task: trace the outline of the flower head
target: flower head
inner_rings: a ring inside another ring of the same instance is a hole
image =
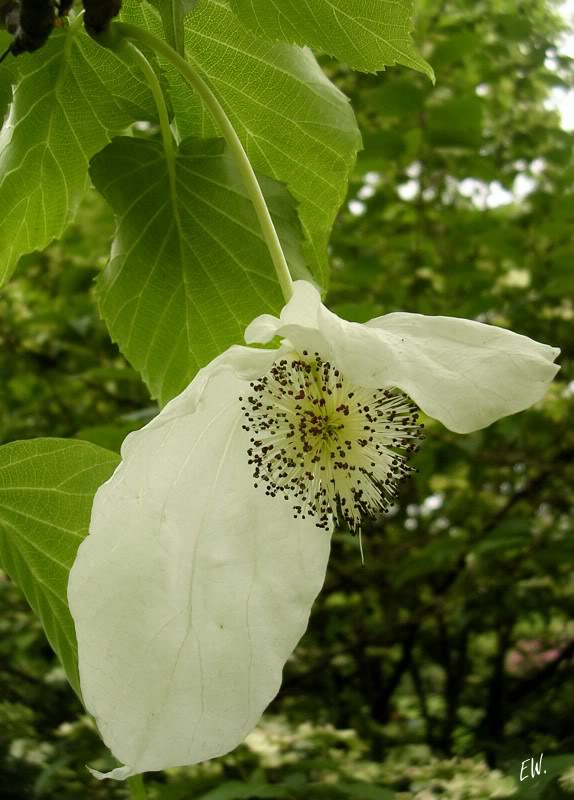
[[[243,740],[279,689],[283,665],[305,631],[311,606],[324,580],[333,522],[344,520],[356,531],[364,515],[387,507],[396,495],[399,482],[412,470],[406,459],[421,440],[416,407],[458,433],[473,431],[540,401],[558,368],[552,363],[560,351],[504,329],[455,318],[393,313],[362,325],[343,321],[324,307],[314,286],[297,281],[292,298],[279,317],[259,316],[246,330],[247,343],[281,341],[276,349],[233,346],[196,375],[191,384],[146,427],[128,436],[122,448],[122,462],[110,480],[97,491],[89,533],[71,570],[68,594],[78,640],[80,677],[84,701],[114,755],[127,765],[107,775],[118,779],[139,772],[195,763],[229,752]]]
[[[245,430],[251,433],[248,464],[254,466],[255,489],[261,484],[269,497],[281,496],[293,505],[295,518],[314,517],[318,527],[328,530],[334,521],[345,520],[354,532],[359,528],[363,517],[388,508],[396,496],[399,482],[408,477],[414,468],[408,465],[406,455],[417,451],[417,441],[423,438],[416,407],[404,394],[390,390],[371,390],[350,383],[338,369],[315,353],[311,357],[305,349],[301,354],[294,352],[275,362],[267,374],[258,381],[250,383],[250,394],[241,399],[246,418]]]

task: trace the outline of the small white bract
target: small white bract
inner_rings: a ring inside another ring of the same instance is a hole
[[[467,433],[532,405],[543,397],[558,368],[552,363],[560,351],[498,327],[455,318],[393,313],[361,325],[342,320],[326,308],[312,284],[297,281],[292,298],[279,317],[259,316],[246,330],[247,343],[281,341],[276,348],[232,347],[207,366],[148,426],[126,437],[118,470],[96,493],[89,534],[81,546],[70,574],[68,597],[76,628],[83,699],[109,749],[126,766],[99,777],[123,778],[136,773],[196,763],[229,752],[247,736],[279,689],[283,666],[306,629],[311,606],[324,581],[332,529],[337,518],[360,530],[362,516],[387,508],[410,469],[405,457],[417,447],[421,436],[416,407],[454,432]]]
[[[281,496],[293,505],[295,518],[315,517],[317,526],[328,531],[333,521],[345,520],[354,532],[359,530],[362,519],[380,510],[387,512],[397,494],[397,485],[414,471],[401,451],[410,454],[418,450],[416,441],[422,439],[422,425],[417,425],[418,409],[404,394],[386,390],[372,390],[352,385],[330,362],[304,351],[301,355],[291,353],[276,362],[266,375],[250,385],[252,393],[245,398],[240,397],[247,420],[244,430],[252,433],[248,464],[254,465],[255,489],[261,483],[269,497]]]

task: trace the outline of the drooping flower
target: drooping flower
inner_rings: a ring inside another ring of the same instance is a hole
[[[270,497],[282,496],[293,505],[295,518],[316,517],[318,527],[328,530],[335,519],[343,518],[353,530],[359,529],[363,517],[387,509],[396,494],[396,484],[414,469],[406,464],[406,454],[417,451],[416,440],[423,438],[417,421],[417,407],[400,392],[366,389],[348,382],[341,372],[317,353],[311,357],[305,349],[300,355],[294,352],[276,361],[267,374],[258,381],[250,383],[251,392],[242,408],[247,419],[244,430],[251,432],[248,464],[254,464],[255,489],[261,482]]]
[[[305,631],[311,606],[323,583],[334,521],[343,521],[357,531],[364,515],[386,509],[396,496],[399,482],[413,469],[406,460],[422,437],[417,408],[459,434],[479,429],[540,400],[558,369],[553,363],[560,350],[497,327],[455,318],[393,313],[363,324],[346,322],[327,310],[311,284],[297,281],[292,298],[279,317],[259,316],[245,331],[248,344],[282,340],[276,349],[234,346],[213,361],[145,428],[129,435],[122,448],[122,462],[110,480],[98,490],[93,507],[90,531],[71,570],[68,594],[78,638],[80,678],[85,706],[95,718],[104,741],[124,765],[107,776],[120,779],[135,773],[195,763],[229,752],[243,740],[279,689],[283,665]]]

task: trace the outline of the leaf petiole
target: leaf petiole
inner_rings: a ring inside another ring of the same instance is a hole
[[[124,48],[132,55],[142,71],[152,94],[157,108],[168,170],[170,187],[170,191],[172,195],[174,209],[177,209],[176,194],[176,159],[173,136],[170,126],[168,110],[160,83],[154,70],[147,58],[132,42],[124,38],[121,42],[120,49]]]
[[[271,256],[282,292],[286,302],[292,297],[292,280],[284,253],[266,202],[251,163],[239,138],[226,112],[214,93],[200,74],[191,64],[180,56],[168,43],[142,28],[124,22],[117,22],[112,25],[113,33],[125,39],[138,41],[146,45],[170,62],[201,98],[217,123],[241,174],[247,191],[255,209],[267,247]]]

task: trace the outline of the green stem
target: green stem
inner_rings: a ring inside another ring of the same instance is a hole
[[[147,58],[136,46],[126,39],[122,39],[121,47],[131,54],[141,69],[152,93],[157,108],[168,169],[170,187],[174,208],[177,208],[176,197],[176,159],[173,136],[171,131],[168,110],[160,83],[153,68]]]
[[[293,284],[283,250],[263,194],[252,166],[240,140],[223,107],[211,89],[195,68],[178,54],[168,43],[145,30],[130,24],[117,22],[113,24],[113,31],[124,38],[139,41],[157,52],[172,64],[200,97],[217,123],[241,174],[259,220],[264,238],[270,253],[277,275],[278,280],[286,302],[291,298],[293,291]]]
[[[133,800],[146,800],[146,792],[142,774],[138,774],[129,778],[127,782],[129,787],[130,797]]]
[[[84,11],[82,11],[71,20],[67,29],[67,34],[64,48],[64,52],[66,57],[65,61],[69,61],[71,54],[71,49],[73,42],[73,38],[80,28],[83,19]]]

